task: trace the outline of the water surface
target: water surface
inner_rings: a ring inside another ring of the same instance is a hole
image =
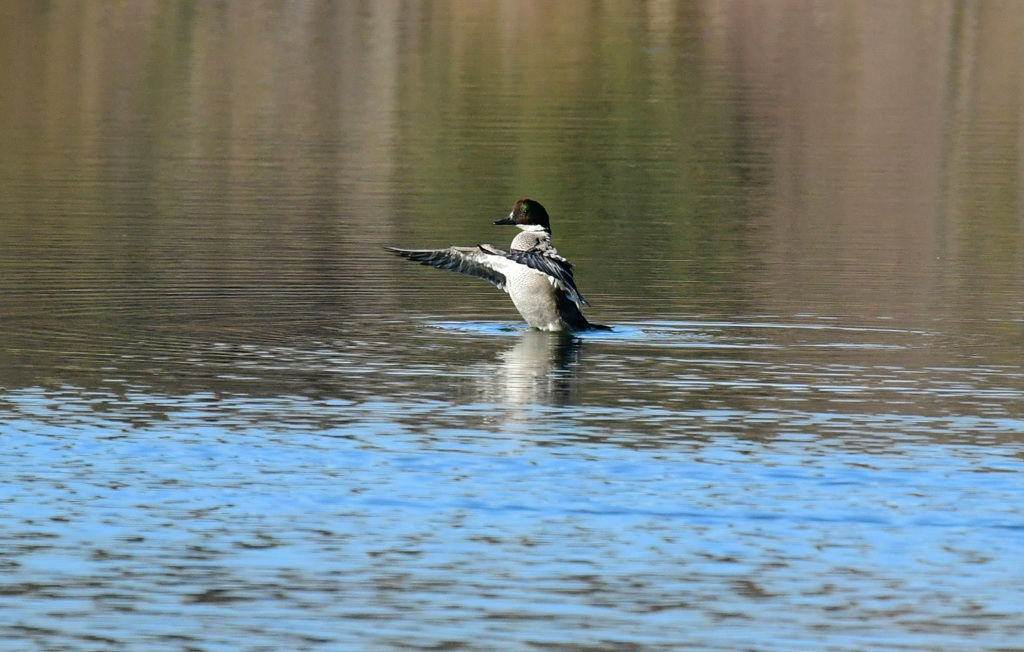
[[[1019,16],[1013,3],[788,4],[727,3],[229,3],[5,4],[0,9],[0,536],[0,650],[526,649],[1015,650],[1024,635],[1024,513],[1024,329]],[[490,224],[527,195],[549,208],[559,251],[573,261],[590,317],[614,330],[568,337],[527,329],[504,294],[489,285],[394,259],[379,246],[507,245],[514,233]]]

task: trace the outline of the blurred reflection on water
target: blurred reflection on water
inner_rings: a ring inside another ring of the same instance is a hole
[[[0,5],[0,219],[0,649],[291,649],[389,647],[481,649],[582,645],[597,649],[1009,649],[1024,636],[1021,493],[1024,488],[1024,227],[1021,216],[1023,15],[1008,3],[481,3],[8,3]],[[555,240],[608,332],[572,338],[527,330],[503,293],[476,281],[400,263],[378,246],[508,245],[509,233],[489,226],[523,195],[542,200],[552,213]]]

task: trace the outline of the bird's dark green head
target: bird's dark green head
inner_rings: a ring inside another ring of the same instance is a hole
[[[551,231],[548,213],[540,203],[530,199],[522,199],[517,202],[508,217],[495,221],[494,224],[499,225],[513,224],[525,229],[534,226],[538,226],[549,232]]]

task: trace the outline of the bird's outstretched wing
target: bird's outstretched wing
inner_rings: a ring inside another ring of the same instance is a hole
[[[483,279],[507,292],[505,275],[498,270],[505,261],[506,252],[488,245],[480,245],[476,247],[453,247],[435,250],[411,250],[384,246],[384,249],[409,260],[440,269],[448,270]]]
[[[573,265],[559,255],[552,248],[550,253],[537,249],[533,249],[525,251],[509,251],[504,257],[517,263],[523,264],[546,275],[553,286],[561,290],[575,303],[579,305],[590,305],[580,293],[574,283]]]

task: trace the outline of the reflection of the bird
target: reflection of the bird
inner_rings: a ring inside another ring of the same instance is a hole
[[[533,403],[546,404],[564,404],[569,400],[577,383],[578,366],[583,340],[568,333],[548,332],[531,329],[523,332],[512,347],[500,354],[501,363],[496,370],[498,377],[487,391],[494,392],[494,385],[505,387],[502,395],[503,401],[509,405],[520,405]]]

